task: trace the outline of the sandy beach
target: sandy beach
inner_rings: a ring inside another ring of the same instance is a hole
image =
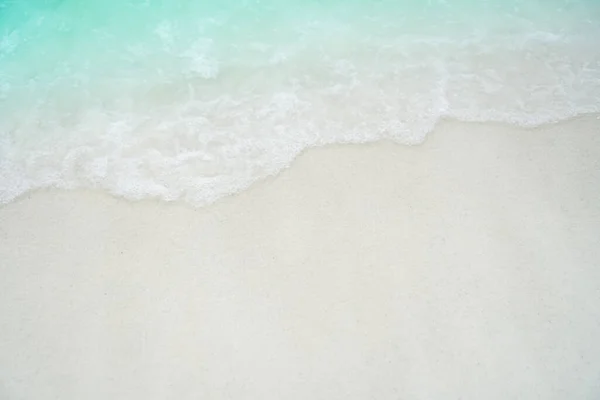
[[[529,130],[501,125],[443,122],[422,146],[408,147],[386,142],[362,145],[340,145],[306,150],[285,172],[205,208],[154,201],[131,202],[99,192],[35,191],[0,209],[0,399],[241,399],[362,399],[598,399],[600,393],[600,118],[590,115],[566,122]]]

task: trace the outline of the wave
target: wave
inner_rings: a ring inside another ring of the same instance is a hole
[[[285,168],[305,148],[336,143],[359,143],[387,139],[409,145],[420,144],[442,118],[466,121],[500,122],[529,127],[560,121],[580,114],[600,112],[600,51],[594,38],[600,37],[600,6],[590,1],[518,1],[477,3],[469,1],[393,2],[389,1],[311,2],[301,4],[272,0],[257,4],[243,0],[194,5],[190,2],[132,1],[116,5],[109,2],[39,1],[32,5],[0,0],[0,95],[0,203],[7,203],[30,190],[49,187],[99,189],[130,199],[182,200],[197,206],[209,204]]]

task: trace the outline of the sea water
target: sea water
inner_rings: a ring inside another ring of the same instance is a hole
[[[6,203],[36,188],[93,188],[131,199],[182,200],[202,206],[284,169],[305,148],[334,143],[355,143],[389,139],[408,145],[421,143],[441,119],[506,123],[532,127],[600,110],[600,0],[102,0],[0,0],[0,203]]]

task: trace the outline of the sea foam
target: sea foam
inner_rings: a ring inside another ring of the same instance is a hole
[[[123,2],[66,0],[19,2],[0,0],[0,203],[8,203],[29,190],[48,187],[98,189],[131,199],[183,200],[200,207],[284,169],[305,148],[335,143],[357,143],[388,139],[408,145],[420,144],[441,119],[506,123],[530,127],[600,111],[600,3],[580,0],[518,1],[313,1],[249,0],[210,2],[131,0]]]

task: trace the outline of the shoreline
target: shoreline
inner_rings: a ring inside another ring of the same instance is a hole
[[[525,129],[501,125],[445,121],[420,145],[411,147],[385,142],[325,146],[306,150],[281,172],[204,208],[152,200],[132,202],[92,191],[40,190],[0,207],[0,320],[0,369],[6,372],[0,380],[0,397],[29,399],[180,398],[287,398],[291,399],[440,398],[590,398],[599,393],[600,359],[600,238],[600,121],[595,114],[547,126]]]
[[[442,118],[435,124],[422,142],[411,144],[388,138],[382,138],[374,140],[341,142],[324,144],[316,144],[305,147],[282,167],[276,167],[274,172],[263,175],[250,182],[239,183],[229,188],[233,192],[227,193],[218,189],[207,197],[214,200],[199,200],[189,192],[172,199],[165,199],[164,194],[156,195],[141,195],[119,189],[103,187],[74,187],[72,183],[63,183],[50,185],[27,190],[15,197],[9,196],[12,200],[6,201],[7,193],[12,191],[6,188],[6,192],[0,195],[0,209],[37,193],[43,193],[55,191],[65,191],[77,193],[86,192],[96,193],[100,195],[108,194],[113,197],[133,202],[159,201],[165,204],[184,204],[194,209],[210,207],[226,198],[237,195],[265,181],[271,180],[293,166],[297,159],[306,153],[324,148],[335,148],[339,146],[367,146],[387,143],[394,146],[413,147],[420,148],[430,141],[432,136],[441,131],[455,130],[462,126],[466,129],[472,130],[479,129],[484,130],[491,129],[495,132],[499,130],[517,132],[521,135],[536,135],[540,131],[562,130],[564,125],[593,124],[595,120],[600,120],[600,113],[594,112],[589,112],[558,120],[557,122],[526,125],[517,125],[505,122],[495,121],[482,122],[474,121],[465,121],[452,118]],[[7,179],[15,184],[18,179],[13,175]],[[171,192],[173,188],[161,187],[162,192]],[[199,188],[191,188],[192,193]]]

